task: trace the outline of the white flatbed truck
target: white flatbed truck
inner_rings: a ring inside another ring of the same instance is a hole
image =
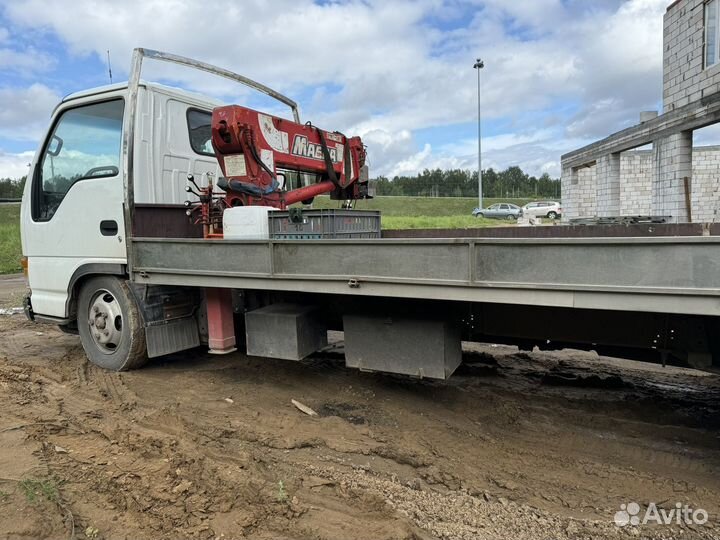
[[[242,76],[187,58],[145,49],[135,49],[129,82],[71,94],[56,107],[47,133],[32,162],[21,210],[22,243],[31,294],[25,302],[28,317],[78,333],[90,361],[105,368],[121,371],[142,365],[147,359],[207,344],[216,352],[228,352],[245,342],[249,354],[298,360],[324,344],[326,329],[344,330],[347,364],[358,368],[446,379],[460,362],[460,339],[553,348],[570,346],[711,370],[720,368],[720,230],[704,224],[579,227],[500,228],[476,232],[446,231],[443,237],[422,237],[411,231],[377,239],[265,240],[204,239],[185,216],[186,178],[189,173],[198,179],[221,174],[210,144],[210,115],[216,101],[179,90],[141,81],[141,66],[146,59],[170,62],[222,76],[265,93],[289,106],[297,122],[299,115],[294,101]]]

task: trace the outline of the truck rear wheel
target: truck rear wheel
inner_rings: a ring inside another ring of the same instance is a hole
[[[122,371],[140,367],[147,361],[145,334],[140,313],[131,292],[127,281],[113,276],[102,276],[88,280],[82,287],[78,299],[77,324],[82,344],[88,358],[93,363],[105,369],[116,371]]]

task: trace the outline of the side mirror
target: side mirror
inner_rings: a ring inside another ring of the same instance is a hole
[[[47,154],[52,155],[50,156],[56,157],[60,152],[62,148],[63,144],[63,139],[62,139],[56,135],[53,135],[48,145],[46,150]]]

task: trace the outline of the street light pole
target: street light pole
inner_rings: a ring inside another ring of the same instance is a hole
[[[479,208],[483,208],[482,177],[482,168],[481,145],[481,95],[480,72],[483,67],[484,69],[484,62],[478,57],[473,67],[477,70],[478,82],[477,86],[478,104],[478,194]]]

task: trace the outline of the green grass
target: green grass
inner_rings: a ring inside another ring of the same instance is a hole
[[[282,503],[287,501],[288,497],[286,489],[283,481],[282,480],[278,482],[278,489],[277,493],[276,498],[277,501]]]
[[[20,208],[20,204],[4,204],[0,206],[0,274],[16,273],[21,271],[20,260],[21,256],[20,227],[19,220]]]
[[[37,479],[25,479],[19,482],[19,486],[28,501],[32,503],[36,502],[39,499],[45,499],[51,502],[59,503],[59,492],[57,483],[51,479],[35,480]]]
[[[504,225],[515,224],[515,220],[495,220],[483,218],[476,218],[470,215],[442,216],[389,216],[381,215],[381,225],[383,229],[447,229],[470,228],[500,226]]]
[[[355,208],[359,210],[380,210],[382,217],[382,229],[412,229],[435,228],[445,229],[499,226],[511,224],[515,221],[495,220],[472,217],[472,210],[477,207],[477,198],[459,198],[399,197],[382,196],[372,199],[356,201]],[[339,208],[341,202],[332,200],[326,196],[315,197],[313,207],[317,209],[334,208]],[[512,198],[504,199],[490,198],[483,201],[485,207],[500,202],[507,202],[522,206],[533,200]]]
[[[425,217],[436,216],[470,216],[473,209],[477,207],[477,198],[443,197],[432,198],[428,197],[399,197],[381,196],[371,199],[357,201],[355,208],[361,210],[380,210],[383,216],[402,216],[406,217],[421,216]],[[318,209],[327,208],[339,208],[341,201],[334,201],[326,196],[315,197],[313,207]],[[483,200],[484,207],[500,202],[507,202],[522,206],[533,199],[515,199],[511,198],[503,199],[492,198]]]

